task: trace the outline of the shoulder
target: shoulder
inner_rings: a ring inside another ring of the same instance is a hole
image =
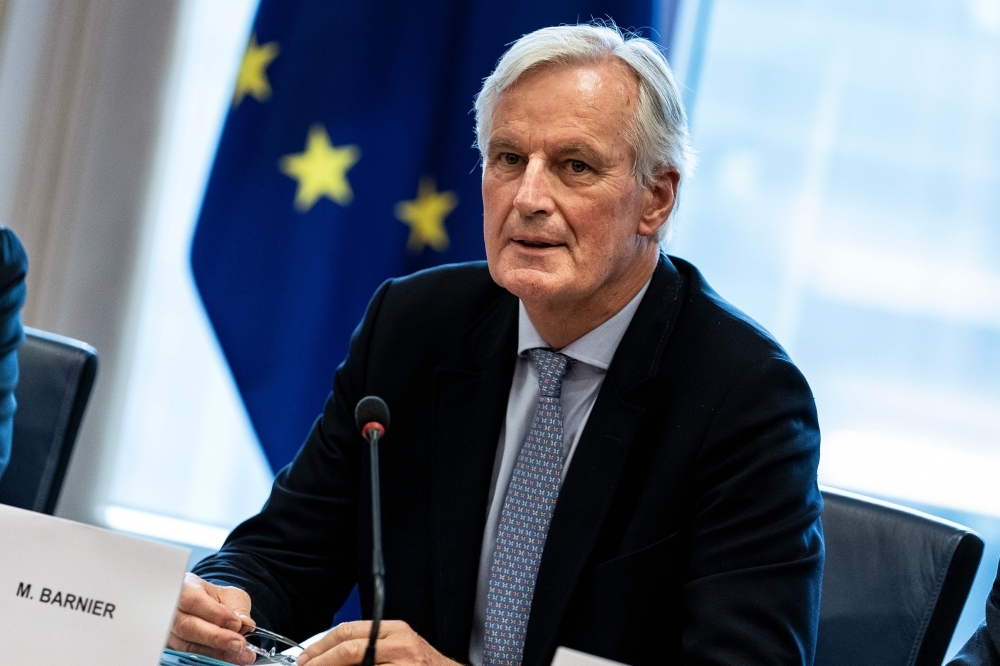
[[[398,278],[393,278],[390,282],[394,291],[411,295],[422,295],[441,299],[463,297],[478,291],[502,290],[492,281],[486,261],[469,262],[441,265]]]
[[[19,313],[25,301],[26,295],[25,279],[28,267],[28,260],[24,248],[14,232],[8,228],[0,226],[0,362],[7,365],[7,369],[0,373],[7,372],[11,364],[16,364],[16,360],[11,352],[22,342],[24,335]]]
[[[753,367],[757,367],[772,359],[792,365],[788,354],[771,334],[762,326],[746,314],[720,296],[708,283],[704,276],[692,263],[670,256],[671,262],[687,280],[688,284],[675,334],[683,344],[698,350],[706,359],[719,368],[728,368],[730,372],[740,374]]]
[[[424,320],[443,317],[456,322],[473,319],[498,298],[508,292],[494,283],[489,273],[486,262],[479,261],[434,267],[404,277],[391,279],[383,287],[382,312],[396,318]]]
[[[26,288],[25,281],[28,268],[28,257],[19,239],[11,229],[0,225],[0,342],[6,349],[8,340],[18,344],[22,338],[20,321],[17,317],[18,312],[23,305],[26,297]]]
[[[369,316],[374,315],[373,328],[373,340],[379,345],[417,347],[429,351],[431,347],[446,347],[467,331],[499,301],[504,299],[516,302],[515,297],[492,281],[485,261],[439,266],[399,278],[394,278],[383,284],[373,299],[374,309],[370,308]]]
[[[24,281],[28,268],[28,259],[25,251],[14,231],[7,227],[0,226],[0,289],[9,289]]]

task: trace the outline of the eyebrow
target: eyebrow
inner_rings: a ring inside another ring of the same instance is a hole
[[[502,139],[491,139],[488,144],[488,153],[492,153],[496,151],[503,151],[522,152],[521,148],[512,140],[500,138]]]
[[[574,143],[560,146],[553,151],[553,155],[558,156],[579,156],[584,161],[594,166],[603,165],[606,160],[603,155],[588,144],[584,143]]]
[[[551,154],[556,158],[571,156],[578,156],[584,161],[594,166],[603,165],[607,160],[602,154],[587,143],[571,143],[557,147]],[[488,153],[492,154],[498,151],[509,151],[522,154],[523,150],[515,141],[504,138],[498,138],[490,141],[488,145]]]

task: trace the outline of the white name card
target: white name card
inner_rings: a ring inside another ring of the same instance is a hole
[[[558,647],[550,666],[625,666],[620,663],[591,655],[578,651],[563,647]]]
[[[102,666],[156,666],[165,645],[189,555],[186,549],[160,544],[37,513],[0,505],[0,636],[0,663],[23,663],[38,666],[64,666],[68,664],[98,664]]]

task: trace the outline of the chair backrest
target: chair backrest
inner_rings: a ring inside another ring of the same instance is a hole
[[[96,374],[97,356],[93,346],[68,338],[26,327],[24,344],[18,349],[19,379],[15,392],[17,407],[14,418],[11,458],[6,471],[0,479],[0,503],[49,514],[54,512],[77,434]]]
[[[842,491],[823,489],[825,506],[822,517],[826,546],[826,564],[823,583],[816,666],[940,666],[975,576],[983,550],[983,539],[965,527],[916,511]]]

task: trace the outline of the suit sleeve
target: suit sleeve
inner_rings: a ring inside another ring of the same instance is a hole
[[[247,591],[252,599],[252,617],[266,628],[299,640],[329,628],[333,615],[348,595],[357,578],[357,500],[364,442],[354,426],[354,405],[365,395],[365,380],[371,339],[390,280],[375,293],[363,320],[352,337],[347,357],[336,371],[332,390],[320,415],[294,461],[276,475],[270,496],[260,513],[241,524],[230,534],[220,552],[200,562],[192,572],[214,583],[237,586]]]
[[[947,666],[1000,666],[1000,570],[998,574],[986,603],[986,617],[984,621],[955,657]]]
[[[27,255],[13,231],[7,228],[0,228],[0,475],[1,477],[10,459],[13,433],[13,418],[16,407],[14,392],[19,377],[17,351],[24,337],[20,314],[26,295],[25,279],[28,267]]]
[[[822,499],[816,483],[820,440],[814,401],[805,379],[786,358],[774,357],[748,371],[736,381],[716,412],[698,457],[692,495],[693,524],[691,557],[683,593],[688,619],[683,635],[685,664],[710,665],[811,665],[814,659],[824,555],[821,521]]]

